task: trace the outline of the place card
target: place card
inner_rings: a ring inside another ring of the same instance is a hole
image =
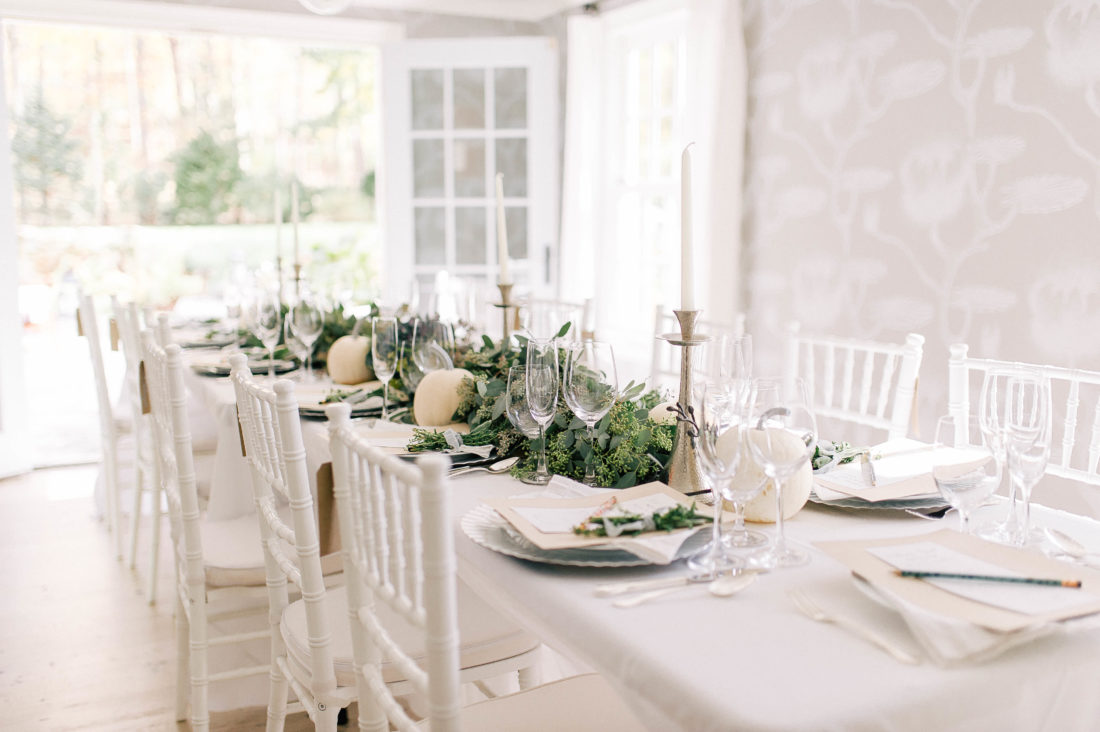
[[[1000,545],[952,530],[944,529],[929,534],[897,538],[857,541],[818,542],[814,546],[851,569],[853,573],[887,594],[895,596],[931,613],[961,620],[995,631],[1013,632],[1041,623],[1058,621],[1100,613],[1100,571],[1058,561],[1030,550]],[[1079,590],[970,580],[917,579],[897,576],[896,569],[1076,580],[1083,582]]]
[[[912,440],[894,440],[868,449],[872,456],[876,483],[873,487],[868,481],[858,458],[847,464],[837,466],[823,474],[815,475],[815,484],[845,496],[857,497],[872,503],[935,496],[939,493],[932,475],[933,466],[948,464],[973,465],[974,455],[962,450],[936,450],[933,445]],[[818,491],[819,496],[827,500],[836,499],[823,491]]]

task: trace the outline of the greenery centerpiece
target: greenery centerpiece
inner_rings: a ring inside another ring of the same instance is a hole
[[[658,390],[645,390],[645,385],[631,383],[620,393],[609,413],[596,424],[593,442],[588,442],[586,425],[560,399],[556,415],[546,431],[548,466],[551,473],[582,480],[589,460],[594,463],[597,485],[622,488],[660,478],[671,452],[676,423],[660,423],[651,418],[650,411],[663,400]],[[462,438],[465,445],[495,445],[499,457],[516,456],[521,460],[511,469],[514,476],[534,471],[537,453],[531,441],[512,425],[505,412],[508,369],[514,365],[526,365],[527,337],[515,336],[515,346],[511,340],[496,342],[484,335],[480,343],[460,346],[456,351],[455,366],[471,373],[458,386],[459,405],[452,418],[453,422],[465,423],[471,431]],[[442,431],[418,427],[409,446],[410,451],[444,450],[449,446]],[[560,338],[568,332],[571,324],[566,324],[556,335]],[[564,349],[559,356],[564,364]]]

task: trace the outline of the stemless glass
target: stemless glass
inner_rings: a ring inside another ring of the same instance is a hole
[[[249,319],[253,334],[261,341],[269,355],[269,377],[274,378],[274,353],[280,339],[282,327],[282,317],[281,304],[277,293],[266,290],[260,290],[255,294]]]
[[[508,372],[505,396],[505,412],[510,422],[516,430],[530,440],[538,440],[540,435],[539,425],[533,417],[527,400],[526,385],[526,366],[511,366]],[[519,478],[523,483],[537,483],[530,475]]]
[[[376,375],[383,383],[383,398],[382,421],[388,420],[388,385],[396,370],[399,351],[397,319],[393,317],[374,317],[372,321],[371,348],[373,369]]]
[[[1002,467],[993,446],[985,435],[979,417],[947,415],[939,418],[935,431],[932,476],[943,498],[960,514],[960,531],[967,534],[972,533],[972,528],[970,523],[972,512],[994,493],[1001,481]]]
[[[1050,390],[1048,381],[1034,374],[1017,374],[1009,378],[1006,385],[1005,440],[1010,477],[1015,483],[1023,505],[1023,514],[1014,543],[1021,546],[1036,541],[1042,541],[1045,532],[1038,531],[1032,536],[1030,524],[1030,498],[1033,487],[1045,473],[1049,459],[1051,436]]]
[[[453,368],[453,360],[454,342],[453,333],[449,324],[439,321],[426,320],[418,318],[414,321],[412,351],[413,360],[423,373],[438,370],[444,370]]]
[[[291,307],[288,316],[290,331],[302,345],[305,354],[306,380],[313,381],[312,360],[313,346],[323,331],[324,323],[324,309],[318,297],[306,291]]]
[[[773,546],[753,558],[754,564],[765,568],[798,566],[809,562],[808,552],[786,543],[783,508],[783,483],[793,476],[812,456],[817,440],[816,421],[808,399],[804,382],[801,378],[756,378],[753,382],[746,441],[755,460],[772,483],[776,496],[776,534]]]
[[[529,409],[533,418],[539,426],[540,447],[536,472],[531,481],[537,484],[547,484],[551,477],[548,471],[546,453],[546,428],[553,419],[556,411],[559,390],[558,351],[555,339],[530,339],[527,345],[526,376],[526,392]]]
[[[597,341],[583,341],[572,346],[568,352],[565,370],[564,395],[565,401],[576,417],[586,424],[589,450],[586,460],[585,485],[596,486],[594,430],[595,424],[607,414],[615,403],[618,387],[616,366],[612,345]]]
[[[709,382],[700,389],[696,412],[697,444],[702,467],[710,482],[714,495],[715,515],[712,524],[712,539],[698,552],[689,557],[687,565],[695,579],[712,579],[723,573],[744,566],[744,561],[733,553],[723,539],[721,525],[723,499],[729,495],[729,489],[741,459],[741,435],[745,403],[743,390],[734,382]]]

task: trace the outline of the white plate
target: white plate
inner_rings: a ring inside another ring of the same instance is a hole
[[[543,550],[521,536],[492,508],[482,504],[472,509],[462,517],[461,527],[470,539],[481,546],[506,555],[535,562],[572,566],[597,567],[623,567],[648,565],[653,563],[621,549],[605,547],[592,547],[581,549]],[[710,531],[698,531],[682,544],[675,559],[686,557],[699,550],[710,537]]]
[[[930,510],[948,508],[949,504],[940,496],[931,494],[904,499],[900,499],[872,502],[856,497],[849,497],[833,499],[821,499],[815,491],[811,490],[809,501],[820,505],[844,508],[865,509],[872,510],[876,509],[909,510]]]

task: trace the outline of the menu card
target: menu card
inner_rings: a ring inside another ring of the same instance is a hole
[[[1039,624],[1100,613],[1100,571],[1058,561],[1029,550],[995,544],[976,537],[945,529],[933,533],[910,537],[863,541],[819,542],[816,546],[883,592],[896,596],[932,613],[965,621],[996,631],[1011,632]],[[1081,580],[1080,589],[986,581],[899,577],[897,569],[1020,577]]]
[[[815,476],[819,497],[828,501],[843,497],[857,497],[873,503],[882,501],[908,499],[938,495],[938,490],[932,475],[933,466],[954,464],[974,465],[976,455],[965,450],[934,449],[933,445],[914,440],[905,439],[891,441],[869,448],[876,480],[875,485],[871,485],[858,458],[847,464],[835,466],[827,472]]]

